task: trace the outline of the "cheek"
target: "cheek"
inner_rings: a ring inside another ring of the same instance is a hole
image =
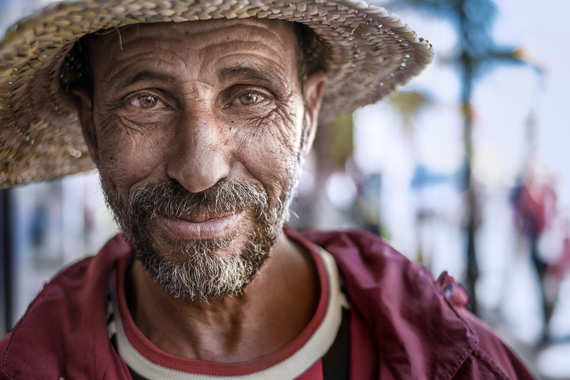
[[[288,112],[277,109],[265,118],[255,123],[248,138],[244,138],[241,142],[240,154],[249,172],[260,181],[271,198],[281,198],[290,187],[298,164],[298,156],[301,143],[302,123],[294,112]]]
[[[125,126],[119,117],[111,116],[96,119],[98,148],[99,169],[102,179],[108,178],[114,185],[119,193],[127,196],[131,186],[151,176],[162,160],[160,145],[165,141],[165,136],[134,130]]]

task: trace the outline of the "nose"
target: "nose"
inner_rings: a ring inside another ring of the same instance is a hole
[[[230,151],[229,144],[225,137],[222,129],[214,116],[194,115],[187,116],[180,122],[172,139],[170,152],[168,152],[167,173],[169,177],[176,180],[190,192],[196,193],[206,190],[228,175],[230,171]]]

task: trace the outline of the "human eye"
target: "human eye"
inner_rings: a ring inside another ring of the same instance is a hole
[[[122,121],[125,125],[133,126],[137,125],[141,126],[145,125],[154,126],[165,125],[171,121],[176,114],[177,110],[176,102],[165,91],[151,90],[136,91],[124,96],[121,100],[119,105],[116,109],[116,115],[120,117]]]
[[[140,108],[145,109],[150,109],[155,108],[159,101],[157,97],[150,95],[144,95],[140,96],[137,96],[131,99],[130,100],[130,105]]]
[[[260,106],[265,104],[269,104],[272,98],[270,94],[256,89],[246,89],[244,90],[235,92],[228,105],[230,107],[247,107]]]
[[[252,92],[248,92],[239,96],[237,99],[241,105],[247,106],[254,105],[264,100],[263,96],[257,93]]]
[[[162,110],[170,108],[164,101],[157,96],[152,94],[137,94],[128,98],[126,103],[130,106],[143,110]]]
[[[239,84],[230,87],[223,91],[219,99],[221,108],[225,114],[230,115],[234,118],[243,118],[247,119],[263,117],[272,111],[276,106],[277,102],[276,95],[266,87],[247,84]]]

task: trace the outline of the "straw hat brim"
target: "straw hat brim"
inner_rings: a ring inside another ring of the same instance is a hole
[[[326,45],[328,77],[324,93],[320,119],[325,121],[379,100],[416,75],[429,63],[432,57],[431,45],[421,39],[406,25],[385,9],[357,0],[324,1],[290,0],[285,2],[272,0],[109,0],[55,3],[10,29],[0,44],[0,188],[80,172],[93,168],[62,73],[63,65],[73,65],[66,57],[76,41],[87,34],[137,23],[180,22],[200,20],[253,17],[286,20],[304,24],[312,28]]]

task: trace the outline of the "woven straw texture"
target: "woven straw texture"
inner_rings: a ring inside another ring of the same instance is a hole
[[[108,0],[55,3],[11,28],[0,45],[0,188],[79,172],[93,169],[68,92],[68,75],[75,75],[73,57],[68,54],[77,40],[86,34],[137,23],[178,22],[213,19],[254,17],[287,20],[302,23],[312,28],[327,46],[328,77],[320,118],[325,122],[341,114],[352,112],[358,107],[378,101],[417,74],[430,62],[432,55],[431,45],[421,39],[406,25],[382,8],[354,0],[326,1],[290,0],[286,2],[271,0]]]

